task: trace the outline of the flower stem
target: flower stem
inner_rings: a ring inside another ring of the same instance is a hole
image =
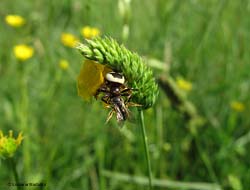
[[[149,155],[148,145],[146,132],[145,128],[144,119],[144,115],[142,110],[139,110],[140,118],[140,124],[143,140],[144,145],[144,149],[146,156],[147,165],[148,173],[149,186],[149,190],[152,190],[152,176],[151,165]]]
[[[14,159],[12,158],[9,159],[10,166],[14,176],[15,182],[17,184],[19,183],[19,178],[16,167],[16,163]],[[17,185],[17,186],[17,190],[20,190],[21,189],[20,186]]]

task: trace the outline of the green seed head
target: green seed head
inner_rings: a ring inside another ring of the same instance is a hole
[[[118,72],[122,72],[126,79],[130,88],[138,89],[133,92],[132,101],[143,106],[143,109],[146,109],[152,106],[154,103],[158,94],[158,87],[156,83],[151,69],[144,63],[142,59],[138,54],[131,52],[122,45],[119,45],[116,41],[108,37],[104,38],[96,38],[91,40],[87,40],[85,44],[80,44],[76,47],[82,54],[85,58],[99,62],[101,64],[106,65],[114,70]]]

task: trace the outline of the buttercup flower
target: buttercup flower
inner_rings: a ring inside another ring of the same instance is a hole
[[[18,15],[7,15],[5,18],[5,22],[9,25],[13,27],[20,27],[24,25],[25,23],[25,19],[22,17]]]
[[[4,136],[3,132],[0,129],[0,157],[5,158],[12,157],[16,151],[17,149],[20,145],[23,139],[22,133],[19,133],[16,139],[15,137],[14,139],[13,135],[13,131],[9,131],[9,135],[8,136]]]
[[[59,63],[59,67],[63,70],[67,70],[69,66],[69,64],[67,60],[63,59],[61,59]]]
[[[179,88],[187,92],[191,91],[192,89],[192,83],[188,81],[183,79],[183,78],[178,77],[176,81],[177,84]]]
[[[96,37],[100,35],[100,30],[98,28],[86,26],[82,28],[81,33],[83,37],[88,39]]]
[[[243,112],[245,110],[245,106],[242,102],[236,101],[232,101],[230,104],[231,109],[237,112]]]
[[[62,33],[61,37],[61,41],[63,44],[64,45],[68,47],[75,47],[76,45],[79,41],[77,37],[72,34],[68,33]]]
[[[31,47],[24,44],[20,44],[15,46],[14,47],[13,49],[15,57],[19,60],[24,61],[32,57],[34,53],[34,49]]]

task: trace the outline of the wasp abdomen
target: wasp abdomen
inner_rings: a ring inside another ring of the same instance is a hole
[[[128,113],[125,103],[124,105],[124,100],[120,97],[113,97],[115,98],[111,98],[113,99],[111,100],[114,106],[114,108],[116,111],[116,116],[118,121],[125,121],[128,117]]]

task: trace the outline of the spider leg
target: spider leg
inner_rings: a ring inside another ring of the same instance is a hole
[[[132,91],[131,88],[126,88],[122,90],[121,91],[121,95],[122,97],[126,97],[125,103],[129,101],[130,100],[132,95]]]
[[[112,106],[108,104],[105,104],[104,107],[107,108],[112,108]]]
[[[111,104],[110,101],[110,95],[109,94],[105,94],[101,99],[105,104],[110,105]]]
[[[106,120],[105,124],[107,124],[112,117],[115,112],[113,108],[109,113]]]
[[[141,107],[143,105],[131,102],[127,102],[126,104],[128,108],[130,106],[133,107]]]
[[[131,99],[133,91],[137,91],[140,89],[130,88],[124,88],[121,92],[121,96],[126,97],[125,103],[129,102]]]
[[[96,92],[94,96],[96,100],[97,98],[98,100],[98,97],[101,92],[107,93],[111,90],[107,87],[108,86],[102,85]]]
[[[132,89],[130,88],[126,88],[128,87],[124,88],[125,89],[121,90],[121,93],[126,93],[124,92],[132,91]]]

